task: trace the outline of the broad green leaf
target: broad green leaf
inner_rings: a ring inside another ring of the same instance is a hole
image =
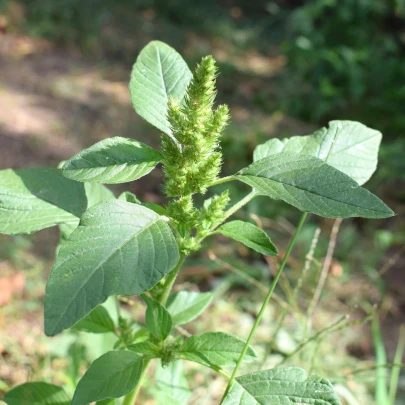
[[[160,353],[160,351],[159,347],[154,344],[150,342],[140,342],[138,343],[132,344],[127,347],[130,350],[142,355],[150,357],[155,358],[159,357]]]
[[[79,382],[72,401],[72,405],[85,405],[91,402],[103,400],[111,398],[119,398],[130,392],[136,385],[140,377],[143,367],[143,358],[130,351],[110,351],[95,360]]]
[[[136,112],[147,121],[165,133],[173,138],[171,129],[167,118],[168,98],[171,97],[180,100],[184,97],[186,88],[192,77],[192,75],[187,65],[180,55],[172,48],[166,44],[159,41],[152,41],[141,51],[133,67],[129,86],[131,95],[132,104]]]
[[[167,304],[167,308],[171,315],[174,325],[183,325],[195,319],[207,308],[213,299],[213,295],[209,292],[205,293],[190,292],[186,291],[182,291],[178,293],[170,295]]]
[[[128,138],[116,137],[112,137],[101,141],[75,155],[64,164],[62,171],[64,176],[77,181],[84,182],[92,182],[109,184],[113,184],[129,182],[137,179],[147,174],[162,160],[162,156],[159,152],[144,144]]]
[[[170,363],[167,367],[162,367],[160,364],[156,367],[155,378],[156,383],[153,390],[153,396],[158,404],[173,405],[184,405],[188,403],[191,393],[184,371],[184,362],[179,360]]]
[[[78,322],[74,326],[75,329],[91,333],[104,333],[115,332],[115,325],[108,312],[104,307],[99,305],[95,308],[85,317]]]
[[[245,344],[243,340],[228,334],[220,332],[209,332],[201,335],[192,336],[186,340],[180,348],[179,353],[182,358],[202,364],[211,367],[232,366],[236,364],[239,358]],[[245,361],[251,361],[256,358],[256,354],[250,346],[244,358]]]
[[[270,370],[262,371],[237,377],[235,382],[231,387],[222,405],[268,405],[272,404],[283,405],[341,405],[339,400],[332,386],[328,380],[317,376],[308,376],[304,370],[297,368],[276,368]]]
[[[269,237],[264,231],[253,224],[237,220],[226,223],[216,230],[226,236],[242,243],[252,249],[267,256],[274,256],[278,254],[277,248],[274,246]]]
[[[70,399],[62,388],[55,385],[42,382],[30,382],[17,386],[6,393],[3,399],[4,402],[9,405],[70,405]]]
[[[331,121],[328,128],[323,128],[308,136],[297,136],[286,139],[272,139],[261,145],[257,146],[254,152],[254,161],[282,152],[289,152],[313,156],[323,160],[340,171],[346,174],[355,180],[360,185],[364,184],[371,176],[377,167],[378,153],[382,135],[379,131],[369,128],[359,122],[349,121]]]
[[[87,201],[83,184],[65,178],[59,169],[53,168],[34,168],[30,169],[13,170],[9,169],[0,171],[0,232],[13,235],[24,233],[30,233],[62,223],[75,224],[87,207]]]
[[[80,225],[62,245],[59,251],[46,288],[45,305],[45,331],[48,336],[52,336],[75,324],[99,304],[103,303],[110,295],[138,295],[150,289],[176,266],[179,256],[178,248],[172,232],[165,220],[154,212],[142,206],[117,200],[100,203],[90,209],[82,216]]]
[[[116,402],[115,399],[105,399],[107,400],[97,401],[96,405],[115,405]]]
[[[335,218],[361,217],[370,218],[385,218],[394,215],[391,209],[384,204],[380,199],[367,190],[360,187],[355,181],[345,174],[330,166],[323,161],[315,157],[290,153],[282,153],[259,160],[237,173],[235,178],[253,187],[259,194],[268,196],[274,199],[280,199],[296,207],[303,212],[311,212],[324,217]]]
[[[152,298],[142,294],[142,298],[147,305],[147,309],[145,315],[146,325],[151,334],[160,341],[162,341],[166,339],[170,332],[172,327],[172,319],[170,313],[158,302]]]

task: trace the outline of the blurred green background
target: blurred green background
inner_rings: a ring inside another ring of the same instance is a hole
[[[363,319],[377,305],[389,362],[393,361],[400,323],[405,322],[405,9],[405,0],[277,0],[207,0],[200,2],[179,0],[0,0],[0,169],[56,164],[99,140],[111,136],[132,137],[156,147],[159,142],[159,133],[136,115],[130,104],[127,86],[132,65],[141,49],[151,40],[160,39],[179,51],[192,68],[204,54],[212,54],[219,64],[218,101],[230,105],[232,120],[222,144],[225,158],[224,173],[231,174],[250,163],[254,146],[272,137],[284,137],[311,133],[332,119],[353,119],[383,132],[379,169],[366,186],[397,212],[396,217],[383,221],[345,220],[340,227],[328,284],[312,320],[314,331],[324,328],[339,315],[353,310],[355,319]],[[72,349],[72,342],[67,339],[65,352],[56,350],[62,343],[50,343],[42,334],[42,300],[46,276],[50,269],[58,236],[56,230],[45,230],[31,237],[0,237],[0,387],[0,391],[29,378],[45,378],[66,383],[66,373],[80,374],[80,364],[74,373],[62,358]],[[253,283],[246,288],[245,275],[266,286],[275,265],[235,244],[219,239],[211,242],[210,251],[190,260],[182,282],[217,292],[218,304],[196,328],[201,331],[211,326],[211,317],[217,316],[219,326],[229,323],[229,331],[246,330],[238,325],[245,319],[248,328],[260,299]],[[317,372],[336,380],[356,368],[371,368],[365,376],[339,379],[345,404],[372,403],[376,384],[374,346],[371,330],[368,326],[356,326],[327,337],[320,352],[324,361],[310,366]],[[288,298],[290,286],[299,279],[316,227],[321,231],[309,272],[296,305],[297,312],[310,302],[328,245],[333,221],[312,217],[303,232],[287,273],[289,279],[278,293]],[[283,203],[257,198],[239,216],[257,222],[266,229],[282,252],[299,217],[297,212]],[[160,173],[157,169],[149,177],[128,185],[130,190],[145,201],[160,202]],[[283,330],[279,353],[303,339],[302,325],[291,316]],[[275,305],[262,328],[262,338],[275,327],[281,309]],[[231,197],[240,197],[247,191],[243,186],[231,184]],[[294,362],[308,369],[308,356],[304,355]],[[228,317],[224,319],[218,308],[226,309]],[[405,392],[405,382],[402,378],[399,389]],[[118,193],[125,188],[120,186],[113,189]],[[233,303],[231,313],[225,302]]]

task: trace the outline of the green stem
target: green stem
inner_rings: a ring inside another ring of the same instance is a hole
[[[170,272],[166,278],[164,285],[162,294],[161,295],[158,300],[162,305],[165,305],[166,303],[175,281],[184,262],[186,257],[182,252],[180,256],[179,260],[175,268]]]
[[[216,185],[232,181],[237,180],[232,176],[225,176],[227,177],[220,178],[214,181],[209,184],[210,187]]]
[[[179,260],[176,266],[169,274],[166,278],[164,285],[162,294],[158,300],[162,305],[165,305],[173,286],[179,272],[185,260],[186,256],[181,252]],[[129,393],[125,396],[122,405],[134,405],[137,397],[141,388],[143,381],[152,360],[144,360],[143,369],[138,382],[135,388]]]
[[[151,362],[151,360],[145,360],[144,362],[143,369],[140,376],[139,380],[135,388],[130,393],[125,396],[122,405],[134,405],[137,397],[140,391],[143,381]]]
[[[223,396],[221,402],[222,403],[226,396],[236,377],[236,375],[243,361],[245,355],[249,347],[258,326],[263,316],[265,310],[269,302],[271,297],[289,257],[297,239],[297,237],[306,219],[307,213],[303,213],[300,220],[295,232],[287,248],[285,255],[276,275],[264,300],[260,310],[243,349],[229,381]]]
[[[255,197],[257,196],[257,192],[254,190],[251,191],[251,192],[225,212],[225,216],[224,221],[231,216],[241,208],[249,202]]]
[[[390,405],[395,405],[395,402],[397,394],[397,390],[400,373],[401,366],[396,365],[392,368],[391,372],[389,388],[389,395]],[[401,363],[401,362],[405,348],[405,323],[400,328],[400,330],[397,347],[394,358],[394,363]]]

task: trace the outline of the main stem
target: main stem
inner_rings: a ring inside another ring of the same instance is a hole
[[[294,246],[298,235],[306,219],[307,213],[303,213],[300,219],[299,223],[293,236],[290,241],[288,246],[284,257],[281,263],[276,275],[264,300],[260,310],[243,349],[229,381],[223,396],[220,403],[222,403],[228,393],[230,388],[234,382],[238,371],[241,365],[255,333],[260,322],[263,316],[265,310],[274,291],[280,277],[287,261]]]
[[[122,405],[134,405],[137,397],[141,388],[142,384],[143,381],[151,362],[151,360],[145,360],[143,365],[143,369],[140,376],[139,380],[135,388],[130,393],[125,396]]]
[[[163,293],[161,295],[157,300],[164,306],[166,303],[174,283],[186,257],[182,252],[176,266],[169,274],[166,278],[163,289]],[[134,405],[139,392],[146,374],[152,360],[145,360],[143,365],[143,369],[138,382],[135,388],[129,393],[125,396],[122,405]]]

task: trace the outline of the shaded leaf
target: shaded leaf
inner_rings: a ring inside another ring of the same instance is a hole
[[[153,391],[154,397],[159,404],[172,405],[186,405],[191,395],[191,392],[184,371],[184,362],[179,360],[171,363],[166,367],[162,367],[160,364],[156,367],[155,376],[156,384]]]
[[[105,186],[101,184],[95,183],[84,183],[87,200],[87,209],[88,209],[102,201],[107,201],[116,199],[114,193]]]
[[[172,319],[170,313],[158,302],[152,298],[142,294],[142,298],[147,305],[147,309],[145,315],[146,325],[151,334],[160,341],[162,341],[166,339],[170,332],[172,327]]]
[[[137,204],[141,204],[141,202],[136,196],[136,195],[128,191],[124,191],[118,198],[120,200],[125,201]]]
[[[159,347],[154,344],[150,342],[141,342],[133,344],[132,344],[127,347],[130,350],[135,352],[139,354],[145,355],[149,357],[155,358],[159,357],[160,351]]]
[[[91,333],[102,333],[115,332],[115,325],[108,312],[104,307],[99,305],[95,308],[85,317],[73,326],[75,329]]]
[[[47,335],[52,336],[73,325],[104,301],[111,295],[138,295],[150,289],[176,266],[179,256],[178,248],[171,230],[166,222],[154,212],[142,206],[117,200],[100,203],[90,209],[83,215],[80,225],[61,246],[47,285],[45,300],[45,331]]]
[[[245,344],[245,341],[234,336],[221,332],[210,332],[200,335],[192,336],[186,340],[180,348],[179,353],[183,359],[185,359],[199,363],[211,367],[232,366],[236,364],[239,358]],[[244,358],[244,361],[251,361],[256,358],[256,354],[250,346]]]
[[[75,155],[64,164],[62,171],[64,176],[77,181],[84,182],[92,182],[108,184],[113,184],[129,182],[137,179],[147,174],[162,160],[162,156],[159,152],[148,146],[132,139],[119,137],[113,137],[101,141]]]
[[[304,212],[311,212],[324,217],[335,218],[362,217],[369,218],[385,218],[394,215],[391,209],[384,204],[380,199],[367,190],[360,187],[355,181],[345,174],[330,166],[318,158],[290,153],[283,153],[267,157],[256,162],[238,172],[235,178],[253,187],[259,194],[268,196],[274,199],[280,199],[296,207]]]
[[[168,99],[170,97],[180,100],[184,97],[187,86],[191,79],[192,75],[187,65],[181,56],[172,48],[163,42],[157,41],[152,41],[141,51],[133,67],[129,86],[131,95],[132,104],[136,112],[147,121],[174,139],[170,125],[167,119]]]
[[[277,368],[270,370],[262,371],[255,373],[237,377],[235,382],[231,387],[222,405],[267,405],[271,404],[284,405],[341,405],[339,400],[330,383],[326,379],[316,376],[308,376],[304,370],[297,368]]]
[[[130,392],[136,385],[139,380],[143,367],[143,359],[132,351],[110,351],[95,360],[79,382],[72,401],[72,405],[85,405],[91,402],[103,400],[111,398],[119,398]]]
[[[241,221],[231,221],[221,226],[217,231],[225,236],[226,236],[242,243],[252,249],[267,256],[273,256],[278,254],[277,248],[274,246],[269,237],[264,231],[253,224]]]
[[[190,292],[186,291],[182,291],[175,294],[170,295],[167,304],[167,308],[171,315],[174,325],[182,325],[191,321],[200,315],[209,305],[213,299],[213,295],[209,292],[205,293]]]
[[[96,183],[84,183],[84,187],[87,200],[87,209],[93,206],[102,201],[107,201],[116,199],[113,192],[103,185]],[[64,223],[59,225],[60,237],[59,243],[63,243],[78,226],[80,221],[79,217],[75,222],[66,224]]]
[[[4,402],[9,405],[70,405],[70,399],[62,388],[55,385],[42,382],[30,382],[17,386],[6,393],[3,399]]]
[[[378,157],[378,152],[382,135],[379,131],[369,128],[359,122],[351,121],[331,121],[328,128],[323,128],[308,136],[297,136],[286,139],[271,139],[265,143],[256,147],[254,154],[254,161],[262,159],[271,155],[283,152],[289,152],[313,156],[325,161],[331,166],[348,175],[360,185],[364,184],[376,170]]]
[[[0,171],[0,232],[13,235],[24,233],[30,233],[62,223],[76,224],[78,219],[87,208],[87,201],[83,184],[68,179],[63,176],[61,170],[54,168],[34,168],[30,169],[13,170],[9,169]]]

